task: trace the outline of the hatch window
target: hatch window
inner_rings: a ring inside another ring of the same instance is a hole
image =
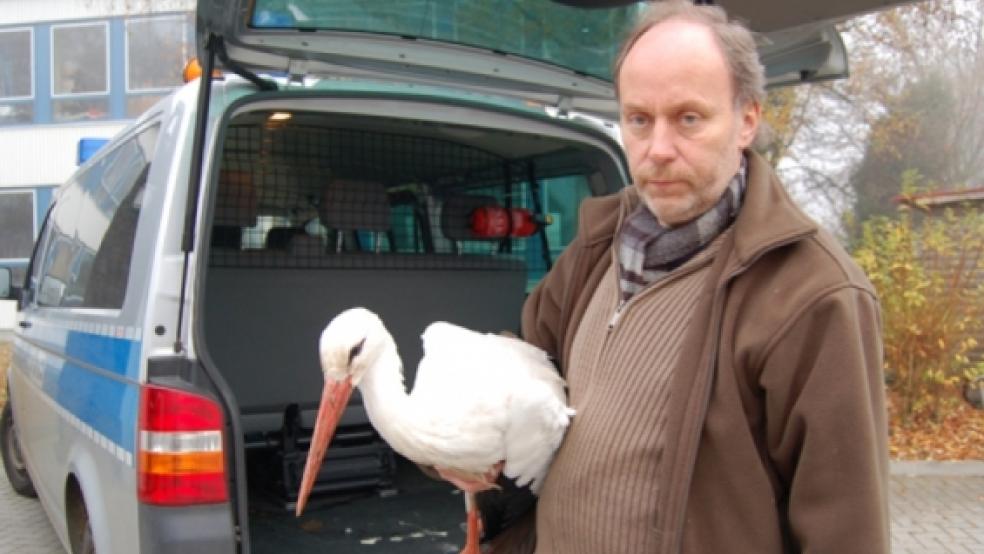
[[[576,234],[578,207],[583,198],[615,189],[622,183],[610,183],[614,162],[584,143],[501,129],[469,127],[410,120],[295,111],[289,125],[269,126],[266,112],[240,115],[226,130],[212,213],[209,265],[219,267],[318,269],[361,269],[383,267],[390,269],[514,271],[524,273],[528,290],[538,282]]]
[[[586,10],[567,6],[548,0],[398,0],[384,2],[353,2],[349,0],[256,0],[250,26],[257,28],[288,28],[371,32],[457,43],[533,59],[561,66],[601,79],[610,80],[611,63],[623,36],[631,26],[645,3],[639,2],[624,7]]]

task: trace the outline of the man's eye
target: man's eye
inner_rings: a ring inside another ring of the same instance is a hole
[[[362,339],[359,343],[352,347],[349,354],[349,363],[351,363],[354,358],[360,354],[365,343],[365,339]]]
[[[680,116],[680,120],[683,125],[688,127],[693,126],[699,123],[701,119],[700,116],[694,113],[686,113]]]
[[[648,124],[649,119],[645,116],[640,114],[631,114],[626,117],[626,122],[629,126],[634,127],[642,127]]]

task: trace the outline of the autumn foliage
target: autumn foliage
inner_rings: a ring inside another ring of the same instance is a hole
[[[897,218],[875,217],[864,223],[861,239],[854,251],[854,256],[877,289],[882,307],[886,378],[893,407],[894,423],[905,426],[924,421],[939,424],[960,404],[963,382],[984,372],[984,364],[973,355],[978,348],[977,339],[984,331],[984,215],[977,210],[964,208],[959,215],[950,209],[937,214],[921,210],[917,202],[914,207],[901,208]]]
[[[915,419],[902,427],[895,407],[899,396],[890,392],[889,397],[889,415],[892,422],[889,439],[889,453],[892,459],[907,460],[984,460],[984,410],[978,410],[965,403],[954,403],[951,409],[942,414],[938,421],[932,421],[928,419]]]

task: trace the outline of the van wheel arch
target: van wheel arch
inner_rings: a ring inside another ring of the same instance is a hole
[[[66,520],[69,542],[72,554],[95,554],[94,538],[88,510],[80,484],[74,475],[70,475],[66,485],[65,506]]]

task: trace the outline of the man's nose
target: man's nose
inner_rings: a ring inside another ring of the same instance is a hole
[[[676,146],[674,128],[664,121],[658,120],[654,123],[647,147],[647,157],[657,163],[665,163],[673,159],[676,155]]]

